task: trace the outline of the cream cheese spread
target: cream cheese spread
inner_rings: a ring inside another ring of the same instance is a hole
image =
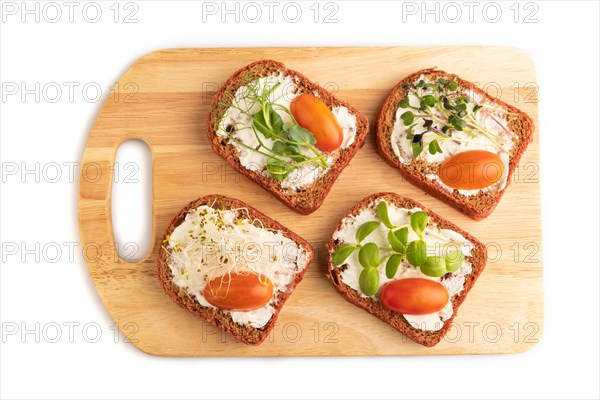
[[[250,311],[222,311],[230,314],[234,322],[258,328],[263,327],[271,319],[278,301],[278,293],[287,291],[288,287],[294,280],[298,272],[307,267],[307,251],[281,233],[264,228],[259,220],[248,219],[246,209],[218,210],[206,204],[188,212],[183,223],[176,227],[168,238],[169,265],[175,285],[183,289],[202,306],[215,308],[203,295],[204,288],[210,280],[231,272],[249,272],[268,277],[273,283],[273,299],[262,308]]]
[[[378,267],[380,278],[378,291],[372,299],[379,301],[379,294],[384,285],[393,280],[409,278],[421,278],[437,281],[446,287],[449,293],[449,301],[441,311],[435,313],[423,315],[413,315],[403,314],[407,321],[416,328],[427,331],[436,331],[442,328],[444,321],[448,320],[453,314],[452,298],[462,291],[465,281],[465,277],[472,272],[471,264],[466,258],[457,271],[443,277],[437,278],[430,277],[422,273],[420,268],[412,266],[404,260],[393,279],[387,278],[385,272],[385,259]],[[428,245],[428,255],[445,255],[448,250],[460,248],[465,256],[470,256],[474,245],[460,234],[450,229],[440,229],[433,224],[429,224],[423,234],[423,239]],[[347,216],[342,222],[341,228],[333,234],[333,238],[338,240],[342,243],[357,245],[355,235],[358,228],[366,222],[379,220],[375,210],[380,200],[374,200],[372,204],[366,207],[356,215]],[[340,274],[341,279],[345,284],[359,292],[363,296],[359,283],[359,276],[363,269],[358,259],[358,251],[354,251],[344,262],[345,266]],[[388,212],[391,223],[396,226],[410,224],[410,215],[421,210],[420,208],[404,209],[388,203]],[[375,242],[384,254],[391,251],[387,236],[388,229],[381,223],[378,228],[367,237],[364,242]],[[418,239],[417,235],[409,228],[408,242]]]
[[[501,112],[494,103],[487,101],[478,93],[471,91],[467,96],[472,100],[467,105],[468,112],[472,115],[473,108],[478,104],[490,107],[479,111],[473,116],[477,124],[493,134],[498,143],[493,142],[489,137],[483,134],[472,135],[464,131],[452,130],[452,139],[444,140],[438,140],[443,153],[431,154],[427,148],[429,143],[437,136],[433,133],[423,135],[423,150],[417,157],[431,163],[440,163],[458,153],[469,150],[483,150],[498,154],[504,165],[503,174],[499,181],[483,189],[471,190],[458,190],[461,195],[472,196],[482,191],[496,190],[500,191],[506,187],[509,168],[509,155],[517,136],[511,133],[507,133],[500,124],[507,128],[508,123],[505,113]],[[414,159],[411,140],[407,139],[408,127],[404,125],[403,120],[400,116],[408,110],[400,107],[396,112],[394,125],[391,137],[391,143],[394,153],[403,164],[410,164]],[[426,178],[435,182],[449,192],[453,193],[454,189],[442,183],[437,174],[428,174]],[[413,133],[417,135],[428,131],[431,127],[424,127],[422,118],[414,121],[419,123],[414,126]],[[409,104],[414,107],[420,107],[420,100],[412,93],[408,93]],[[429,107],[435,116],[443,121],[445,117],[440,110],[434,107]],[[421,75],[414,83],[423,80],[427,83],[431,83],[431,79],[425,75]],[[434,118],[432,128],[441,129],[440,122]]]
[[[248,90],[253,90],[257,96],[279,83],[279,85],[268,98],[274,105],[274,109],[282,119],[284,123],[292,121],[290,115],[275,105],[279,105],[289,110],[291,102],[300,94],[293,75],[278,74],[262,77],[237,90],[231,105],[226,111],[219,124],[217,135],[226,136],[228,132],[232,131],[232,136],[246,145],[254,149],[259,149],[261,145],[259,139],[268,149],[272,148],[274,141],[265,137],[261,132],[253,129],[251,116],[260,110],[260,104],[247,98]],[[301,165],[281,181],[282,188],[294,190],[309,186],[329,169],[311,163]],[[341,148],[347,148],[354,143],[357,129],[356,118],[345,106],[337,106],[330,109],[342,129],[343,137]],[[240,164],[247,169],[268,176],[266,168],[268,157],[264,154],[259,153],[230,140],[231,144],[237,149]],[[339,149],[327,154],[327,164],[330,166],[335,162],[339,153]],[[306,156],[311,157],[316,156],[307,148],[300,148],[301,152]],[[264,147],[260,150],[265,152]]]

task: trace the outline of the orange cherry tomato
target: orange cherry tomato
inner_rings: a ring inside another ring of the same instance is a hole
[[[343,133],[340,126],[332,112],[324,102],[310,94],[301,94],[292,101],[290,107],[290,111],[300,126],[310,131],[314,135],[317,140],[315,146],[321,150],[326,152],[330,152],[337,149],[341,146],[343,139]]]
[[[446,288],[439,282],[427,279],[417,278],[409,278],[390,281],[384,286],[381,293],[381,301],[384,306],[393,311],[404,314],[422,315],[434,313],[443,309],[449,299],[449,294]]]
[[[501,179],[504,169],[504,164],[498,155],[489,151],[479,150],[470,150],[458,153],[447,159],[442,163],[439,169],[439,176],[441,181],[448,186],[455,189],[459,189],[472,190],[485,188],[495,183]]]
[[[258,309],[262,307],[268,303],[272,297],[273,291],[273,285],[270,279],[265,276],[260,276],[253,273],[232,273],[230,274],[217,277],[208,282],[203,292],[204,296],[208,302],[218,308],[226,310],[247,311]]]

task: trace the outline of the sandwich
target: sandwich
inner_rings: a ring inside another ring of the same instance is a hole
[[[476,220],[480,220],[490,215],[497,205],[508,186],[512,175],[523,153],[533,138],[534,126],[533,120],[525,113],[502,101],[487,94],[473,84],[455,75],[434,69],[425,69],[411,74],[398,83],[386,99],[379,115],[376,134],[379,152],[389,164],[399,169],[407,180]]]
[[[215,152],[241,173],[254,181],[295,211],[302,214],[310,214],[320,207],[338,176],[363,144],[368,132],[368,120],[355,108],[330,93],[298,72],[286,68],[284,64],[270,60],[262,60],[247,65],[235,73],[224,83],[212,101],[207,124],[208,138]]]
[[[419,344],[430,347],[439,343],[450,328],[460,306],[484,269],[487,259],[487,251],[485,245],[466,232],[415,201],[392,193],[378,193],[364,199],[350,209],[337,226],[328,244],[328,277],[338,291],[350,302],[384,321]]]
[[[300,282],[313,256],[313,251],[309,243],[282,225],[241,201],[219,195],[209,195],[191,202],[174,217],[166,230],[157,260],[157,272],[160,283],[166,294],[179,306],[197,315],[231,335],[237,340],[246,344],[257,345],[263,342],[275,325],[278,315],[286,301]]]

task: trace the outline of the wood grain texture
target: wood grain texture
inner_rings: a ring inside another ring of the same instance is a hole
[[[539,173],[539,141],[536,81],[533,63],[525,52],[509,47],[361,47],[357,48],[257,48],[235,49],[177,49],[157,51],[140,58],[120,79],[117,91],[108,97],[95,122],[85,147],[80,184],[79,211],[81,239],[92,280],[107,310],[135,346],[149,354],[172,356],[378,355],[459,354],[524,352],[540,339],[543,328],[543,310]],[[357,202],[372,193],[390,190],[417,200],[487,243],[490,261],[458,313],[455,324],[443,341],[434,348],[421,347],[369,314],[346,302],[326,279],[326,243],[340,218]],[[358,108],[368,117],[372,128],[365,144],[339,178],[322,207],[310,216],[298,215],[238,173],[212,151],[206,135],[206,117],[212,96],[227,77],[244,65],[262,58],[273,58],[302,73]],[[537,124],[533,143],[529,146],[502,201],[491,216],[478,223],[455,210],[404,181],[399,171],[387,165],[376,152],[374,130],[378,110],[392,87],[411,72],[433,66],[460,75],[528,113]],[[235,342],[201,319],[180,308],[165,295],[157,282],[155,261],[162,234],[173,215],[189,201],[214,192],[241,199],[297,232],[312,244],[317,254],[304,279],[283,309],[272,335],[258,348]],[[153,191],[152,250],[142,261],[132,264],[119,259],[115,251],[110,210],[112,167],[118,145],[127,139],[142,139],[152,151]]]

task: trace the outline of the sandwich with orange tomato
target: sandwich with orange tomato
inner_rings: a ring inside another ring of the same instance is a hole
[[[473,84],[455,75],[434,69],[425,69],[406,76],[392,91],[384,103],[378,120],[377,139],[379,151],[389,164],[398,168],[409,181],[461,211],[473,219],[480,220],[490,215],[498,204],[524,151],[533,138],[534,126],[533,120],[524,112],[488,94]]]
[[[281,63],[270,60],[261,60],[245,66],[230,77],[216,94],[210,108],[207,127],[209,141],[216,153],[228,161],[234,168],[260,185],[295,211],[302,214],[310,214],[320,207],[338,176],[363,144],[368,132],[368,120],[355,108],[330,93],[298,72],[288,69]]]
[[[160,283],[166,294],[181,307],[201,317],[246,344],[257,345],[263,342],[275,325],[279,312],[302,278],[313,257],[313,251],[308,242],[280,224],[239,200],[219,195],[209,195],[198,199],[185,206],[172,220],[167,228],[158,255],[157,272]]]
[[[416,342],[429,347],[434,346],[442,340],[450,328],[459,308],[487,263],[487,251],[485,245],[468,233],[413,200],[391,193],[378,193],[362,200],[351,209],[337,226],[328,244],[328,277],[337,289],[347,300],[384,321]]]

